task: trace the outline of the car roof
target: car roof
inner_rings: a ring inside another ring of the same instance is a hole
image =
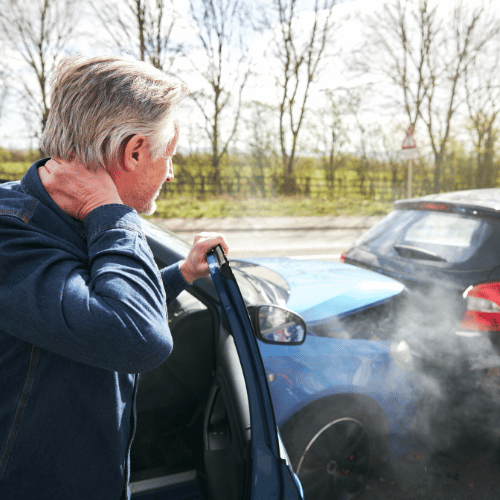
[[[425,202],[439,203],[472,209],[477,208],[482,211],[486,211],[500,215],[500,188],[487,188],[483,189],[476,189],[432,194],[416,198],[395,201],[394,207],[399,209],[406,208],[428,208],[424,206],[418,206]]]

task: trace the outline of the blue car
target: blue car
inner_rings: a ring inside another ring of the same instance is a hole
[[[160,367],[141,375],[137,398],[138,426],[131,452],[133,499],[169,498],[233,500],[250,498],[250,486],[267,471],[276,470],[297,486],[299,477],[306,500],[339,498],[347,499],[360,492],[377,468],[406,450],[411,440],[411,425],[418,398],[411,372],[407,370],[405,348],[390,341],[391,313],[405,288],[390,278],[340,263],[301,261],[286,259],[231,260],[230,269],[246,305],[262,360],[249,362],[256,367],[263,363],[261,376],[267,379],[266,390],[252,400],[252,389],[256,376],[245,374],[245,358],[235,345],[238,336],[230,317],[232,308],[225,307],[215,277],[198,280],[169,305],[169,320],[174,342],[173,354]],[[157,263],[163,267],[186,257],[190,244],[144,219],[143,226]],[[254,406],[264,406],[270,392],[278,434],[278,452],[266,452],[251,440],[259,429],[270,435],[262,416],[250,418]],[[291,465],[296,475],[271,467],[273,453]],[[282,499],[281,494],[270,491],[263,499]],[[160,491],[168,492],[168,496],[147,496]],[[289,486],[295,496],[300,488]]]

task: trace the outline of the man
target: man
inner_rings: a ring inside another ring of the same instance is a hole
[[[55,75],[52,90],[51,111],[41,145],[48,158],[35,162],[20,182],[5,183],[0,190],[0,494],[2,500],[48,499],[53,500],[115,500],[128,497],[129,455],[135,422],[136,374],[157,367],[171,353],[172,341],[167,321],[166,299],[175,296],[194,280],[209,273],[205,254],[219,243],[228,251],[224,236],[206,232],[198,236],[186,260],[159,271],[141,229],[138,213],[151,214],[155,208],[155,199],[163,182],[173,179],[171,159],[179,137],[175,109],[188,90],[183,85],[146,64],[115,57],[66,59]]]

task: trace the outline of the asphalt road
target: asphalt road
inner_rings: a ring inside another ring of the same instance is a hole
[[[458,446],[444,453],[420,453],[416,451],[409,454],[411,458],[397,458],[379,478],[370,482],[357,500],[498,500],[500,496],[500,466],[497,456],[491,451],[479,451]]]
[[[338,259],[343,251],[347,250],[357,237],[378,221],[381,217],[257,217],[253,218],[224,218],[178,219],[153,219],[153,222],[173,231],[187,241],[192,242],[195,235],[202,231],[214,231],[224,233],[230,247],[230,258],[255,257],[294,257],[301,258],[334,260]]]
[[[472,444],[461,439],[449,449],[439,452],[416,446],[405,456],[394,459],[380,475],[370,483],[356,500],[500,500],[500,453],[488,445],[484,446],[472,440]],[[288,217],[284,218],[238,218],[186,220],[182,219],[154,220],[158,224],[173,231],[191,243],[195,234],[203,231],[215,231],[224,233],[230,246],[230,258],[269,256],[316,259],[337,260],[342,252],[350,247],[355,239],[378,221],[381,217]],[[500,410],[498,418],[500,429]]]

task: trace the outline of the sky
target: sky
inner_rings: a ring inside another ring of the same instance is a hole
[[[34,142],[30,139],[30,132],[27,128],[20,112],[20,104],[12,94],[5,104],[0,121],[0,146],[15,149],[22,149],[38,145]],[[78,48],[82,53],[93,54],[108,52],[99,41],[105,34],[105,30],[99,27],[94,19],[89,22],[91,11],[87,3],[86,11],[80,17],[87,24],[81,29],[87,34],[79,42]],[[269,77],[271,71],[268,64],[257,65],[256,70],[259,74],[259,86],[248,87],[247,99],[262,99],[263,94],[274,99],[276,95],[273,79]],[[255,60],[264,60],[262,54],[269,41],[267,36],[256,36],[250,50]],[[336,7],[339,11],[350,10],[352,5],[363,2],[365,0],[346,0],[346,8],[342,5]],[[189,3],[183,0],[177,2],[179,7],[187,14]],[[182,27],[182,37],[186,41],[186,35],[191,32],[187,26]],[[193,78],[191,82],[188,82],[193,90],[197,89],[197,79]],[[330,73],[328,79],[339,78],[339,73]],[[181,137],[180,150],[183,146],[183,138]],[[343,38],[347,39],[348,31]],[[15,65],[19,63],[14,60]],[[93,32],[97,36],[92,36]]]
[[[380,8],[385,0],[346,0],[336,6],[336,17],[342,20],[336,36],[344,51],[358,42],[361,29],[359,21],[360,13],[364,14]],[[259,76],[258,85],[249,86],[247,90],[246,99],[263,100],[267,99],[270,104],[276,103],[277,93],[274,86],[273,67],[268,60],[263,57],[263,53],[269,45],[269,35],[264,34],[254,37],[250,51],[254,61],[262,61],[255,66],[255,70]],[[0,123],[0,145],[9,148],[26,148],[37,144],[30,141],[29,134],[19,112],[19,105],[12,97],[6,104]],[[95,21],[87,21],[87,27],[83,29],[88,33],[81,43],[81,51],[85,53],[100,53],[107,52],[99,42],[99,37],[104,34],[104,30],[98,27]],[[338,61],[334,64],[330,64],[323,73],[324,88],[332,88],[351,85],[352,81],[346,77],[342,67]],[[311,104],[320,107],[324,94],[316,91],[311,97]],[[441,0],[439,4],[441,8],[447,8],[456,0]],[[364,111],[368,120],[371,112],[376,115],[379,122],[381,118],[377,109]],[[181,135],[180,150],[187,149],[187,137]],[[404,131],[401,137],[394,137],[395,148],[399,147],[404,138]],[[181,32],[184,40],[191,31],[185,25]],[[191,78],[190,85],[196,91],[198,79]],[[179,5],[186,11],[189,2],[180,0]],[[192,104],[185,104],[192,112],[194,108]],[[500,2],[494,2],[495,7],[500,8]],[[321,83],[316,87],[322,89]],[[346,19],[350,14],[350,20]]]

